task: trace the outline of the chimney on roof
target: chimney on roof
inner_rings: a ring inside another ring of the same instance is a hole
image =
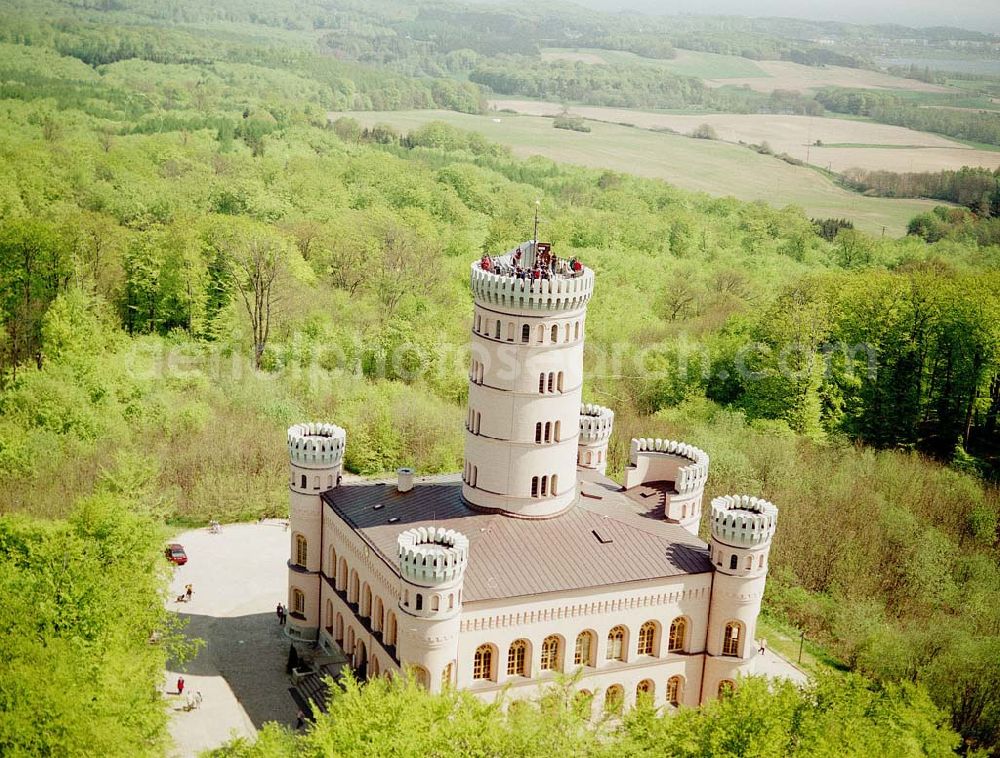
[[[413,481],[414,469],[407,467],[402,467],[397,470],[397,488],[398,492],[403,493],[410,491],[413,487]]]

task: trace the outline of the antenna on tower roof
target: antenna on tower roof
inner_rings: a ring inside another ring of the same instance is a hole
[[[540,205],[540,200],[536,198],[535,205],[534,223],[533,240],[533,253],[537,253],[538,237],[538,213]]]

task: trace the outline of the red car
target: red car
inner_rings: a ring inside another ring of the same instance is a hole
[[[165,550],[165,557],[171,562],[177,565],[182,565],[186,564],[188,559],[183,546],[178,543],[170,543]]]

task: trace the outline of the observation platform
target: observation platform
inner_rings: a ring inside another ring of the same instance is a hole
[[[533,242],[529,241],[502,255],[496,256],[485,256],[471,264],[471,288],[477,303],[500,308],[528,311],[561,311],[574,310],[584,307],[593,294],[594,272],[576,259],[561,258],[541,249],[536,255]]]

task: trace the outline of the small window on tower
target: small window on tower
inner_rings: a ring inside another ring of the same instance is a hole
[[[521,340],[523,344],[529,342],[530,336],[530,327],[527,323],[522,326],[522,331]]]

